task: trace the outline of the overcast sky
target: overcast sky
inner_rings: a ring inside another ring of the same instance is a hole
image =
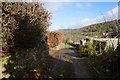
[[[107,21],[115,19],[117,19],[118,15],[118,2],[49,2],[45,3],[44,7],[48,9],[50,13],[51,11],[52,19],[50,20],[52,24],[51,25],[49,28],[50,31],[53,31],[61,29],[74,29],[83,27],[89,25],[101,22],[102,22],[106,21],[104,19],[105,17]]]

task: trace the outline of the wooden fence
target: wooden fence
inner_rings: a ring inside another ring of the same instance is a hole
[[[117,48],[119,40],[118,38],[91,38],[93,37],[89,38],[90,42],[93,43],[93,41],[98,41],[102,43],[102,42],[106,43],[105,48],[104,46],[105,50],[109,48],[110,47],[114,48],[115,50]]]

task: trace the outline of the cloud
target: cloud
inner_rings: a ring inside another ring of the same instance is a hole
[[[76,7],[79,8],[83,7],[84,6],[80,3],[76,3]]]
[[[40,0],[38,1],[45,2],[74,2],[76,0]]]
[[[116,7],[109,11],[106,11],[108,12],[104,15],[95,17],[96,18],[86,18],[82,20],[78,21],[80,22],[74,23],[72,24],[74,25],[70,27],[72,28],[78,28],[89,25],[103,22],[108,21],[109,21],[113,20],[118,19],[118,6],[116,6]],[[66,24],[66,26],[67,26],[67,25]],[[75,27],[73,27],[73,26],[74,26]]]
[[[61,3],[52,2],[48,2],[44,4],[44,7],[53,15],[55,15],[57,11],[63,7],[64,5]]]
[[[112,9],[112,10],[107,12],[107,16],[113,19],[118,19],[118,12],[119,6],[116,7]]]
[[[62,25],[53,27],[50,29],[52,30],[55,29],[53,30],[66,29],[75,29],[79,28],[93,24],[104,22],[106,21],[104,20],[109,21],[113,20],[118,19],[118,6],[116,6],[116,7],[109,11],[107,11],[105,15],[98,16],[94,18],[85,18],[75,23],[67,24]]]
[[[76,7],[79,8],[88,8],[92,6],[92,4],[88,2],[87,1],[84,5],[81,3],[76,3]]]
[[[49,29],[51,31],[55,31],[60,29],[59,26],[50,26]]]
[[[86,5],[87,7],[91,7],[93,5],[91,3],[87,2],[86,1]]]
[[[57,11],[60,10],[61,10],[66,6],[71,3],[61,2],[46,2],[44,5],[45,8],[51,13],[52,17],[56,16],[57,15]]]

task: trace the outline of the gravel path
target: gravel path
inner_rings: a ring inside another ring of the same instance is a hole
[[[51,56],[56,57],[54,56],[59,56],[60,58],[60,60],[64,60],[64,61],[69,59],[73,66],[74,70],[75,78],[92,78],[92,76],[91,76],[87,67],[85,63],[84,64],[84,60],[83,62],[80,58],[76,57],[78,56],[75,50],[73,49],[64,49],[60,50],[52,51],[49,52]],[[59,66],[59,65],[58,64],[58,66]]]

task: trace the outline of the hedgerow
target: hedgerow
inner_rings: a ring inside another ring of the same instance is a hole
[[[47,37],[48,35],[48,42],[49,46],[53,48],[54,47],[62,43],[63,41],[63,33],[59,31],[51,31],[53,32],[48,32]]]
[[[48,54],[48,46],[46,40],[45,42],[46,35],[46,31],[49,25],[50,13],[44,8],[42,3],[36,3],[18,2],[2,2],[2,32],[3,46],[2,44],[3,50],[6,50],[9,54],[10,52],[10,57],[6,65],[4,65],[6,70],[5,73],[6,73],[10,74],[10,78],[21,78],[26,74],[30,72],[28,71],[33,71],[38,64],[39,63],[43,61],[45,61],[44,60]]]

